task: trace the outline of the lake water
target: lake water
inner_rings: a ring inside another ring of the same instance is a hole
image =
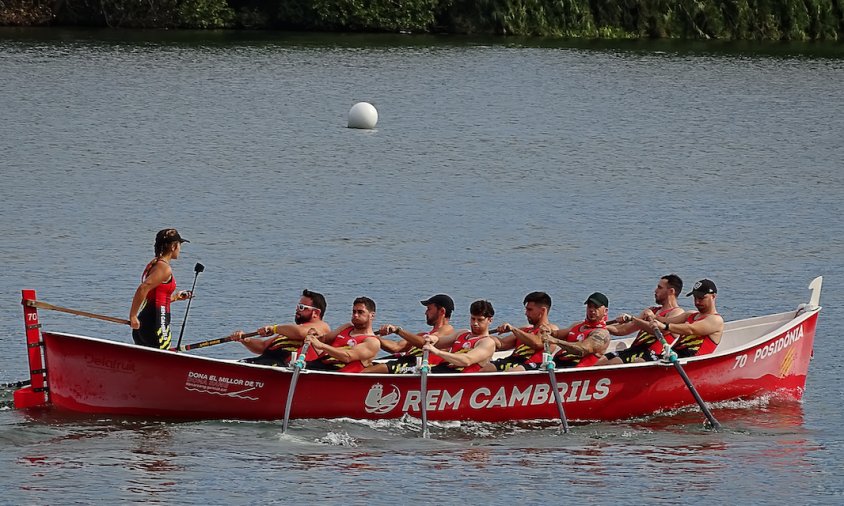
[[[703,415],[693,409],[619,423],[580,425],[564,436],[550,423],[434,424],[430,441],[418,438],[419,421],[295,420],[285,436],[277,423],[230,422],[174,423],[105,419],[34,418],[10,408],[11,390],[0,392],[0,503],[152,502],[198,504],[308,501],[368,503],[658,502],[839,504],[844,500],[841,361],[834,324],[843,317],[844,225],[839,217],[844,186],[844,51],[834,46],[741,46],[663,43],[560,44],[504,39],[59,31],[0,29],[0,383],[27,378],[19,290],[32,287],[45,302],[124,318],[157,230],[174,225],[190,242],[173,268],[181,289],[191,287],[194,262],[203,262],[183,342],[223,337],[235,329],[291,320],[298,294],[306,287],[326,294],[331,325],[347,322],[352,298],[366,294],[378,303],[378,322],[424,329],[421,299],[445,291],[458,302],[453,322],[465,325],[470,301],[486,297],[496,306],[496,322],[523,322],[521,300],[528,291],[545,290],[553,297],[552,321],[566,324],[582,318],[584,297],[596,289],[609,295],[611,314],[638,311],[650,303],[658,276],[676,271],[688,285],[705,276],[719,284],[718,310],[729,320],[792,309],[809,298],[806,286],[817,274],[825,277],[816,349],[802,404],[768,400],[714,405],[723,433],[703,430]],[[117,325],[42,310],[44,327],[131,342],[129,331]],[[371,101],[381,114],[376,131],[345,129],[347,111],[357,101]],[[225,344],[195,353],[233,359],[247,353],[238,344]],[[184,305],[174,306],[174,329],[182,324]]]

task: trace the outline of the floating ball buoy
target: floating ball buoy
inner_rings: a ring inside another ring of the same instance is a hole
[[[353,105],[349,112],[348,119],[348,128],[369,129],[374,128],[378,120],[378,113],[374,106],[366,102],[360,102]]]

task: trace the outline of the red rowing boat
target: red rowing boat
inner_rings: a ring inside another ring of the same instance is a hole
[[[14,392],[15,406],[24,409],[51,409],[94,414],[126,415],[160,419],[282,419],[293,369],[270,367],[158,350],[66,333],[41,331],[37,310],[34,306],[35,292],[27,289],[23,294],[32,385]],[[796,400],[803,396],[817,322],[822,278],[817,278],[810,284],[811,300],[792,311],[728,322],[715,354],[679,360],[705,402],[713,402],[773,395]],[[626,365],[556,370],[555,375],[568,419],[582,422],[627,419],[696,404],[694,398],[670,363],[644,363]],[[547,371],[439,375],[428,375],[425,404],[428,419],[490,421],[556,419],[557,411]],[[352,374],[302,370],[298,378],[290,418],[325,418],[388,419],[421,414],[420,376]],[[629,344],[632,338],[612,342]]]

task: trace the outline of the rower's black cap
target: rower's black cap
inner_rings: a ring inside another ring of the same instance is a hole
[[[451,297],[445,294],[438,294],[433,296],[426,300],[422,300],[421,304],[426,306],[430,304],[434,304],[445,309],[449,315],[454,311],[454,303]]]
[[[190,242],[180,236],[179,232],[174,228],[162,229],[164,230],[159,231],[156,237],[156,243],[166,243],[173,242],[177,241],[181,243]]]
[[[608,307],[609,303],[607,296],[602,293],[598,292],[594,292],[594,293],[590,295],[584,303],[585,304],[592,303],[599,307],[601,306]]]
[[[701,297],[707,294],[717,294],[717,288],[714,282],[708,279],[703,279],[697,282],[696,282],[693,288],[686,296],[690,296],[694,295],[698,297]]]

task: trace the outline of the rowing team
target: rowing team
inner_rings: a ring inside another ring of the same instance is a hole
[[[528,326],[519,327],[506,323],[493,327],[494,308],[488,300],[477,300],[470,305],[470,329],[457,330],[449,323],[455,304],[449,295],[439,294],[422,301],[429,330],[415,333],[393,324],[382,325],[377,331],[372,329],[377,307],[369,297],[359,297],[353,301],[351,321],[333,330],[323,321],[327,302],[322,294],[305,289],[296,307],[294,323],[267,325],[256,330],[259,337],[247,337],[239,330],[229,337],[241,342],[257,356],[243,360],[250,363],[287,367],[307,341],[306,369],[330,371],[397,374],[416,372],[424,352],[429,351],[429,364],[433,373],[514,371],[537,370],[543,365],[546,343],[555,367],[564,368],[656,361],[669,352],[656,336],[661,332],[673,352],[681,358],[712,353],[720,342],[724,323],[715,306],[717,288],[711,280],[703,279],[686,296],[693,296],[696,311],[686,311],[679,307],[677,297],[682,291],[682,281],[676,274],[661,277],[654,292],[656,306],[647,308],[637,316],[623,314],[608,322],[608,298],[598,291],[586,298],[585,319],[563,327],[550,323],[551,298],[546,292],[530,292],[523,301]],[[636,337],[628,348],[607,354],[612,335],[622,336],[635,333]],[[381,349],[393,356],[386,361],[372,362]],[[499,350],[513,350],[509,355],[493,361],[493,354]]]

